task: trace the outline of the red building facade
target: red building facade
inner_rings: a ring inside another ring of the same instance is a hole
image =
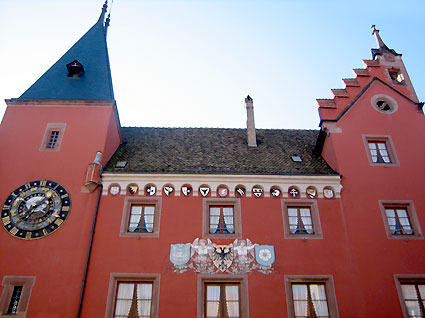
[[[423,195],[425,151],[420,145],[425,133],[424,114],[400,55],[386,46],[374,28],[378,48],[372,50],[372,60],[364,60],[365,68],[354,70],[355,78],[344,79],[345,89],[333,89],[334,99],[319,99],[320,130],[255,129],[252,97],[246,97],[247,129],[121,127],[113,92],[106,43],[107,20],[104,7],[97,23],[56,63],[20,97],[6,101],[8,106],[0,127],[0,142],[2,146],[0,197],[3,201],[0,270],[2,283],[0,309],[4,316],[29,317],[423,317],[425,313],[425,257],[419,252],[424,249],[425,199]]]

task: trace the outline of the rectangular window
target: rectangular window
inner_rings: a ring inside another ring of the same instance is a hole
[[[407,209],[406,207],[385,207],[385,211],[389,226],[391,234],[396,235],[410,235],[414,234],[414,233],[409,220]]]
[[[240,205],[240,199],[236,198],[203,198],[203,238],[242,238],[241,214]]]
[[[287,301],[288,315],[289,318],[321,318],[338,317],[338,313],[335,293],[334,289],[332,276],[309,276],[285,275],[285,285]]]
[[[284,238],[295,239],[322,239],[323,237],[317,204],[317,200],[307,199],[283,199],[283,209],[284,233]]]
[[[391,163],[391,160],[388,152],[387,147],[385,142],[372,141],[368,141],[368,144],[373,164],[374,163]]]
[[[232,283],[205,283],[205,318],[217,318],[221,317],[232,318],[240,318],[240,285]]]
[[[0,298],[0,316],[7,315],[11,315],[18,317],[25,317],[26,315],[32,289],[35,283],[35,277],[31,276],[4,276],[2,282],[3,289]]]
[[[310,207],[296,207],[288,206],[288,210],[289,228],[291,234],[314,234],[313,224],[312,221]]]
[[[210,233],[213,234],[221,233],[230,234],[234,233],[234,213],[233,206],[209,206],[209,217],[210,221],[209,225]]]
[[[152,302],[153,282],[119,282],[118,280],[118,285],[116,297],[114,318],[126,318],[131,317],[144,318],[148,318],[152,317]]]
[[[111,273],[110,278],[109,285],[106,308],[106,313],[105,317],[110,318],[158,318],[159,287],[160,283],[160,274],[118,273]]]
[[[317,318],[322,317],[324,318],[329,316],[325,287],[324,283],[292,283],[292,291],[295,317]]]
[[[247,275],[221,274],[197,274],[197,318],[244,318],[248,317],[249,313],[248,307],[249,301],[247,283]]]
[[[149,197],[127,196],[124,201],[123,215],[121,225],[120,236],[129,237],[159,237],[161,209],[161,197]]]
[[[131,205],[130,217],[129,221],[128,230],[129,232],[138,233],[152,233],[154,228],[155,205]]]
[[[46,127],[44,135],[41,146],[40,147],[40,151],[59,151],[66,126],[66,123],[48,123]]]
[[[371,166],[381,166],[386,165],[397,166],[399,165],[394,146],[392,140],[390,136],[366,135],[362,135],[362,136],[366,150],[366,154],[369,162]]]
[[[413,201],[407,200],[388,200],[390,201],[379,200],[379,205],[384,224],[385,229],[388,239],[423,239],[423,237],[418,218],[414,206]]]

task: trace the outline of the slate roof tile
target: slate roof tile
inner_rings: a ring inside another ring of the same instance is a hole
[[[162,128],[140,127],[122,127],[123,142],[104,169],[107,172],[136,173],[176,173],[199,174],[253,174],[276,175],[338,175],[320,156],[312,155],[319,132],[318,130],[256,129],[258,148],[249,149],[247,145],[246,129],[202,128]],[[302,156],[303,162],[294,162],[290,159],[292,155]],[[127,165],[123,168],[114,167],[118,161],[128,161]]]

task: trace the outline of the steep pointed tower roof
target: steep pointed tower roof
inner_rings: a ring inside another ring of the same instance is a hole
[[[376,55],[381,55],[385,52],[387,52],[397,56],[399,56],[402,54],[398,54],[395,50],[388,48],[384,42],[383,41],[379,33],[379,31],[380,30],[376,29],[375,25],[372,25],[372,33],[375,37],[377,44],[378,48],[377,49],[371,48],[373,60],[374,58],[375,60]]]
[[[27,90],[17,99],[25,100],[114,100],[108,53],[106,39],[107,28],[109,23],[109,18],[105,21],[105,17],[107,6],[105,2],[99,19],[93,27],[85,34],[49,69]]]

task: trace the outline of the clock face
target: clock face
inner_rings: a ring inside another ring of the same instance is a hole
[[[7,198],[1,210],[1,222],[4,228],[12,235],[18,238],[27,240],[36,239],[49,235],[60,227],[66,219],[70,211],[70,207],[71,203],[69,194],[61,185],[55,182],[47,180],[40,180],[26,183],[11,193]]]

